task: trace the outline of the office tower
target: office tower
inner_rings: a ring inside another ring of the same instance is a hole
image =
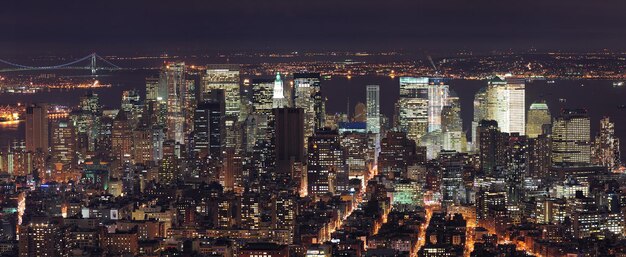
[[[253,93],[252,98],[253,112],[256,114],[264,114],[268,115],[272,113],[273,105],[273,95],[274,79],[252,79],[252,91]]]
[[[283,81],[282,80],[279,71],[278,73],[277,71],[276,76],[274,83],[273,92],[272,100],[273,98],[273,108],[283,108],[288,107],[287,99],[285,98],[284,93]]]
[[[190,136],[193,130],[194,121],[195,109],[198,103],[196,96],[198,94],[196,91],[196,84],[195,80],[185,80],[185,86],[184,90],[185,90],[183,102],[184,102],[183,107],[184,124],[184,128],[185,144],[189,146],[191,137]]]
[[[443,150],[453,150],[459,152],[464,152],[466,147],[465,146],[466,141],[462,126],[461,111],[459,99],[454,92],[455,91],[450,91],[450,95],[448,99],[448,104],[442,108],[441,115],[441,126],[443,145]]]
[[[502,132],[507,133],[518,133],[521,135],[525,135],[526,118],[525,97],[525,83],[524,79],[518,78],[505,78],[504,80],[498,77],[496,77],[489,81],[488,94],[488,117],[492,117],[498,124]],[[492,112],[494,116],[490,116]]]
[[[590,164],[591,153],[590,130],[590,120],[585,109],[564,109],[558,117],[554,121],[552,128],[552,162],[554,166],[584,166]]]
[[[477,127],[479,126],[480,121],[485,120],[493,120],[493,118],[489,117],[488,110],[488,101],[487,88],[483,87],[475,94],[473,104],[473,117],[471,131],[472,146],[472,150],[477,152],[479,148],[479,143],[477,131]]]
[[[225,99],[225,108],[227,116],[234,116],[241,120],[240,114],[242,103],[240,92],[240,76],[239,65],[229,65],[224,64],[220,65],[211,65],[207,66],[206,74],[202,77],[201,88],[200,101],[204,100],[205,97],[209,95],[211,90],[220,89],[224,91]]]
[[[200,102],[195,109],[194,118],[194,124],[193,141],[194,143],[193,150],[198,158],[204,158],[208,156],[219,159],[221,155],[225,137],[225,119],[224,121],[225,107],[224,100],[225,98],[223,90],[212,90],[210,94],[205,97],[204,101]]]
[[[313,99],[314,97],[315,120],[316,120],[315,129],[320,129],[325,127],[326,119],[326,100],[323,96],[321,92],[321,90],[320,90],[314,94]]]
[[[336,130],[323,129],[317,130],[313,136],[309,138],[308,143],[307,181],[308,187],[308,193],[315,196],[319,196],[328,193],[334,194],[348,191],[348,174],[345,165],[345,159],[344,150],[341,146],[339,135]]]
[[[118,160],[123,161],[129,161],[132,159],[133,147],[133,136],[131,127],[125,111],[120,110],[114,120],[111,131],[111,142],[112,156]]]
[[[100,115],[102,112],[102,107],[99,102],[99,95],[92,92],[90,92],[80,97],[79,108],[84,111],[88,112],[95,115]]]
[[[379,105],[380,98],[379,93],[380,95],[380,90],[378,85],[368,85],[366,90],[367,108],[366,119],[367,117],[367,128],[368,132],[371,132],[375,134],[380,134],[380,103]]]
[[[544,176],[548,173],[551,166],[551,146],[552,144],[551,135],[547,134],[541,134],[536,138],[529,138],[528,163],[529,167],[528,169],[530,177],[540,177]]]
[[[407,168],[421,161],[425,161],[426,157],[425,148],[416,146],[415,142],[407,137],[406,133],[389,131],[381,141],[381,151],[378,158],[378,169],[381,174],[389,178],[402,178],[407,176]]]
[[[274,111],[275,122],[274,120],[274,138],[276,165],[278,169],[277,173],[284,175],[292,175],[291,169],[295,163],[305,163],[304,127],[304,110],[300,108],[276,108]]]
[[[543,125],[549,125],[552,123],[551,116],[548,106],[544,101],[536,102],[532,103],[529,109],[528,114],[526,128],[526,135],[530,138],[535,138],[539,135],[543,133]]]
[[[164,90],[164,84],[160,83],[160,78],[158,77],[149,77],[145,79],[146,87],[146,95],[145,97],[146,101],[156,101],[160,99],[166,99]]]
[[[304,139],[306,144],[307,138],[313,135],[315,128],[320,128],[315,125],[319,123],[320,116],[318,117],[316,105],[316,97],[321,91],[320,73],[293,73],[294,81],[294,87],[295,93],[294,106],[297,108],[302,108],[304,111],[304,118],[305,134]]]
[[[506,164],[505,181],[507,184],[508,192],[508,200],[513,204],[519,204],[523,197],[523,189],[524,181],[528,172],[528,140],[526,136],[521,136],[517,133],[513,133],[508,136],[508,140],[506,149],[507,153]]]
[[[49,142],[48,133],[49,135],[48,126],[48,112],[46,104],[33,104],[28,106],[26,110],[26,131],[25,135],[26,141],[26,151],[33,152],[40,151],[47,155],[48,152]]]
[[[149,126],[145,125],[141,125],[132,131],[133,143],[133,159],[135,163],[147,165],[147,164],[152,163],[156,160],[155,156],[155,152],[153,148],[153,131]]]
[[[139,93],[138,91],[133,89],[134,90],[125,90],[122,92],[121,109],[127,112],[127,113],[131,113],[135,110],[141,107],[140,104],[140,98]]]
[[[408,138],[416,142],[420,142],[421,137],[428,132],[429,95],[429,78],[400,77],[400,97],[398,101],[398,117],[399,121],[398,124],[401,131],[406,132]]]
[[[372,137],[375,137],[375,134],[348,132],[346,133],[341,133],[341,146],[346,150],[346,160],[349,176],[352,178],[358,178],[363,180],[368,174],[368,169],[374,162],[375,158],[374,145],[370,143]]]
[[[67,167],[72,166],[76,164],[75,156],[76,154],[75,135],[75,131],[74,127],[72,123],[67,121],[57,121],[52,123],[51,136],[51,150],[52,160],[55,165],[59,165],[62,167]]]
[[[179,160],[177,154],[177,147],[176,143],[172,140],[168,140],[163,143],[163,156],[159,163],[158,178],[158,182],[162,184],[167,184],[175,182],[179,176]]]
[[[610,121],[608,117],[604,117],[600,122],[600,130],[595,138],[593,145],[592,152],[592,163],[596,165],[607,167],[611,169],[619,168],[621,161],[620,162],[619,138],[615,138],[615,124]]]
[[[439,78],[430,78],[428,82],[428,97],[429,101],[428,106],[428,132],[436,131],[441,129],[441,113],[444,106],[448,105],[449,97],[449,86],[445,84],[446,80]]]
[[[477,134],[480,148],[478,149],[480,164],[480,170],[487,176],[493,177],[498,175],[498,171],[502,168],[506,160],[505,146],[504,144],[505,134],[500,132],[497,122],[492,120],[482,120],[477,128]]]
[[[230,148],[225,150],[222,154],[222,165],[220,170],[219,181],[222,186],[223,186],[224,190],[228,191],[243,192],[244,185],[243,182],[243,160],[241,154],[235,151],[235,149]]]
[[[441,188],[442,199],[445,206],[449,206],[454,204],[458,204],[465,201],[464,199],[463,172],[463,159],[462,155],[455,151],[444,151],[439,154],[438,159],[440,166],[442,179]]]
[[[180,143],[184,143],[184,102],[186,90],[185,69],[185,63],[182,62],[178,63],[169,63],[162,68],[160,76],[160,81],[167,90],[166,98],[164,99],[167,104],[167,124],[166,126],[167,130],[166,134],[168,139]]]
[[[243,140],[245,145],[244,149],[248,152],[252,152],[252,149],[259,140],[263,140],[267,141],[271,139],[271,134],[272,128],[270,128],[270,123],[273,122],[273,95],[274,79],[253,79],[251,83],[252,89],[252,94],[251,99],[252,109],[251,114],[247,116],[244,125],[245,133],[243,133]]]

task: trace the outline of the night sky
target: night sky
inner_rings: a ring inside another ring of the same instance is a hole
[[[158,51],[163,49],[208,50],[214,49],[285,50],[327,49],[378,50],[396,49],[407,50],[432,49],[445,51],[458,49],[479,50],[508,49],[525,49],[530,48],[567,50],[626,49],[626,0],[502,0],[498,1],[468,0],[407,1],[395,0],[376,1],[360,0],[317,0],[313,1],[267,0],[195,0],[162,1],[156,0],[73,0],[11,0],[0,3],[0,53],[83,51],[111,52]]]

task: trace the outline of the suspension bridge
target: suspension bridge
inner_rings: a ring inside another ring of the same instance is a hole
[[[121,67],[112,63],[100,56],[96,52],[86,56],[67,63],[57,65],[49,66],[31,66],[19,64],[4,60],[0,58],[0,63],[9,66],[6,68],[0,68],[0,72],[34,71],[53,70],[90,70],[94,76],[98,71],[103,70],[121,70]]]

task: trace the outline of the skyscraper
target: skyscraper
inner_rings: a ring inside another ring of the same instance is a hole
[[[274,122],[274,138],[276,163],[279,173],[288,173],[294,163],[305,163],[304,127],[304,111],[300,108],[278,108],[274,110],[275,121]]]
[[[203,158],[210,156],[214,158],[218,158],[221,156],[225,130],[225,126],[224,115],[225,111],[224,98],[224,90],[213,90],[209,96],[205,96],[204,100],[196,106],[194,117],[194,130],[193,134],[194,142],[193,150],[197,155],[198,157]]]
[[[159,77],[149,77],[147,78],[146,79],[146,98],[145,96],[146,101],[155,101],[159,99],[164,99],[167,98],[163,96],[166,94],[162,91],[162,85],[159,81]]]
[[[274,79],[252,79],[252,91],[253,93],[252,98],[253,112],[256,114],[271,114],[273,106],[273,95]]]
[[[426,78],[400,77],[400,97],[398,101],[398,110],[399,126],[400,130],[406,132],[409,139],[419,142],[422,136],[428,132],[428,121],[429,103],[428,98],[429,88],[428,84],[430,79]]]
[[[312,136],[316,127],[318,117],[316,114],[315,96],[321,91],[320,78],[320,73],[293,73],[295,94],[294,104],[296,108],[302,108],[304,111],[304,122],[305,130],[304,128],[305,138],[304,136],[305,144],[308,137]]]
[[[185,89],[186,85],[185,74],[185,65],[184,61],[179,63],[170,63],[164,66],[161,71],[160,82],[164,84],[167,91],[167,95],[165,100],[167,104],[167,139],[180,143],[184,143],[184,102],[186,90]]]
[[[480,164],[480,169],[485,175],[494,177],[498,175],[497,171],[505,164],[506,158],[504,143],[504,136],[501,132],[496,121],[490,120],[482,120],[477,128],[478,139],[480,148],[478,149]]]
[[[472,147],[473,151],[478,151],[479,147],[479,143],[477,131],[477,127],[479,126],[480,121],[485,120],[492,120],[493,118],[488,116],[488,99],[487,88],[483,87],[475,94],[473,104],[473,118],[472,122],[471,133]]]
[[[535,138],[539,135],[543,134],[543,126],[548,125],[552,123],[551,119],[551,115],[548,106],[544,101],[536,102],[532,103],[529,109],[528,114],[526,126],[526,135],[530,138]]]
[[[449,91],[449,87],[444,79],[438,78],[429,78],[428,95],[429,102],[428,107],[428,132],[436,131],[441,129],[441,114],[443,107],[448,105]]]
[[[72,166],[76,164],[75,159],[76,154],[75,131],[74,127],[71,122],[65,121],[57,121],[52,123],[51,136],[51,151],[52,159],[55,165],[68,166]]]
[[[525,82],[523,78],[513,78],[509,77],[504,79],[496,77],[489,81],[488,94],[488,117],[492,118],[497,121],[501,131],[505,133],[518,133],[521,135],[525,135],[526,118],[525,99]],[[492,112],[494,116],[490,116]]]
[[[288,107],[287,105],[287,101],[284,95],[284,91],[283,82],[282,80],[279,72],[276,73],[276,78],[274,82],[273,95],[273,108],[281,108]]]
[[[49,135],[48,126],[48,121],[47,104],[33,104],[28,106],[26,110],[26,131],[25,135],[26,143],[26,151],[33,152],[40,151],[47,154],[48,152],[49,142],[48,133]]]
[[[240,92],[240,74],[238,65],[208,65],[206,73],[202,78],[201,87],[200,102],[208,96],[209,96],[212,90],[219,89],[224,91],[225,118],[225,125],[224,146],[228,148],[240,149],[242,146],[239,132],[241,130],[240,126],[241,122],[245,119],[245,115],[240,114],[243,107]]]
[[[611,169],[615,169],[619,167],[621,163],[620,158],[619,142],[619,138],[615,138],[615,123],[611,122],[608,117],[604,117],[600,122],[600,130],[595,138],[593,145],[592,152],[593,150],[592,159],[593,164],[602,166],[607,167]]]
[[[202,78],[201,87],[200,101],[204,100],[205,97],[209,96],[211,90],[218,89],[224,90],[225,102],[225,111],[227,116],[234,116],[241,119],[240,112],[242,108],[240,90],[240,73],[238,65],[208,65],[206,73]]]
[[[368,85],[367,88],[367,96],[366,94],[367,101],[366,105],[367,109],[366,118],[367,116],[367,131],[377,134],[380,133],[380,117],[379,90],[380,90],[378,85]]]
[[[317,196],[327,193],[334,193],[346,192],[348,188],[348,172],[345,166],[345,154],[340,142],[339,135],[336,130],[323,129],[317,131],[313,136],[309,138],[308,147],[308,167],[307,165],[308,190],[309,194]]]
[[[132,159],[133,147],[133,135],[131,127],[125,111],[120,110],[114,120],[111,131],[111,142],[112,156],[121,161],[129,161]]]
[[[448,104],[442,108],[441,115],[441,125],[443,145],[443,150],[453,150],[459,152],[465,151],[466,137],[464,131],[463,133],[461,114],[460,101],[459,97],[455,95],[454,91],[450,91],[450,95],[448,99]]]
[[[586,110],[582,109],[563,109],[559,117],[555,119],[552,128],[552,162],[554,166],[584,166],[590,164],[591,153],[590,130],[590,120]]]

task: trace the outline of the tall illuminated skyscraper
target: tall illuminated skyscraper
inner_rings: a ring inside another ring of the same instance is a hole
[[[145,96],[146,101],[154,101],[160,98],[161,99],[165,98],[161,88],[161,83],[159,83],[159,78],[157,77],[150,77],[146,78],[146,98]]]
[[[448,105],[444,106],[441,113],[441,126],[443,145],[443,150],[453,150],[457,152],[461,152],[465,151],[466,140],[464,131],[463,133],[462,124],[460,102],[459,97],[455,95],[454,91],[450,91],[450,95],[448,99]]]
[[[400,98],[398,102],[399,116],[399,125],[401,130],[407,132],[407,136],[419,143],[420,138],[427,133],[441,129],[441,111],[447,104],[449,92],[449,88],[444,79],[423,77],[418,78],[410,77],[400,77]]]
[[[341,146],[340,137],[336,130],[323,129],[317,130],[313,137],[309,137],[308,148],[308,165],[307,169],[308,189],[308,193],[315,196],[319,196],[328,193],[339,193],[347,191],[348,181],[348,172],[346,169],[346,163],[344,150]]]
[[[401,131],[406,132],[409,139],[419,142],[422,136],[426,134],[428,130],[428,113],[429,109],[428,102],[428,78],[400,77],[400,98],[398,101],[398,124]]]
[[[428,109],[428,132],[432,132],[441,129],[441,113],[444,106],[448,105],[449,91],[449,86],[445,84],[445,80],[437,78],[429,78],[428,95],[429,102]]]
[[[172,63],[165,65],[161,71],[160,83],[163,83],[167,89],[167,95],[165,100],[167,104],[167,139],[180,143],[184,143],[184,114],[183,110],[185,95],[186,80],[185,79],[185,65],[184,61],[179,63]]]
[[[243,107],[240,92],[240,74],[238,65],[232,65],[223,64],[219,65],[208,65],[206,73],[202,78],[201,87],[201,97],[200,101],[202,101],[210,95],[212,91],[218,89],[224,91],[225,117],[225,124],[224,147],[238,149],[242,146],[239,132],[241,131],[240,124],[245,119],[245,115],[240,114]]]
[[[367,92],[366,99],[367,103],[366,106],[367,110],[366,114],[367,120],[367,131],[377,134],[380,133],[380,103],[379,105],[380,98],[379,94],[380,90],[378,85],[367,85]]]
[[[479,143],[477,131],[477,127],[479,126],[480,121],[485,120],[492,120],[493,118],[488,116],[488,105],[487,88],[483,87],[475,94],[473,104],[473,118],[472,122],[471,133],[472,147],[473,151],[478,151],[479,147]]]
[[[586,110],[580,109],[565,109],[555,120],[552,127],[552,162],[554,166],[582,166],[590,164],[591,153],[590,130],[590,120]]]
[[[320,73],[293,73],[294,81],[295,95],[294,104],[296,108],[302,108],[304,111],[304,124],[305,128],[304,131],[305,135],[304,140],[306,141],[308,137],[312,136],[314,132],[318,118],[316,114],[315,101],[315,95],[320,92]]]
[[[252,100],[253,112],[256,114],[271,114],[273,106],[273,95],[274,79],[253,79],[252,82],[252,93],[253,91]]]
[[[497,121],[502,132],[509,133],[518,133],[521,135],[525,135],[526,120],[525,97],[525,81],[521,78],[505,78],[504,80],[498,77],[496,77],[489,81],[488,94],[488,117],[493,113],[493,119]]]
[[[526,135],[530,138],[535,138],[539,135],[543,134],[543,125],[551,125],[551,116],[547,103],[543,102],[536,102],[532,103],[529,109],[528,114],[526,126]]]
[[[210,96],[206,96],[204,100],[196,106],[194,117],[194,134],[193,132],[194,143],[193,150],[199,158],[204,158],[210,156],[216,159],[220,157],[222,153],[222,146],[224,138],[224,121],[224,114],[225,110],[224,99],[224,90],[213,90]]]
[[[224,90],[225,98],[225,110],[227,116],[233,116],[242,119],[246,117],[240,117],[241,107],[242,109],[240,90],[240,74],[238,65],[225,65],[210,65],[207,67],[206,74],[202,77],[201,88],[201,101],[205,98],[210,95],[211,90],[218,89]]]
[[[68,166],[72,166],[77,163],[75,163],[76,150],[75,139],[76,141],[75,129],[72,123],[67,121],[57,121],[52,123],[51,136],[51,150],[52,160],[55,165]]]
[[[592,159],[593,164],[599,165],[613,169],[619,168],[621,161],[620,162],[619,138],[615,138],[615,123],[611,122],[608,117],[604,117],[600,122],[600,130],[595,138],[593,145],[592,152],[593,150]]]
[[[25,135],[26,143],[26,150],[32,152],[41,151],[44,153],[48,153],[49,140],[48,135],[48,120],[47,105],[43,104],[34,104],[27,107],[26,112],[26,131]]]
[[[273,90],[273,108],[282,108],[287,107],[287,100],[285,99],[284,92],[283,82],[282,80],[279,72],[277,72]]]
[[[129,161],[132,159],[133,147],[133,138],[132,129],[129,121],[126,112],[121,109],[116,116],[112,124],[111,133],[111,144],[112,156],[121,161]]]

